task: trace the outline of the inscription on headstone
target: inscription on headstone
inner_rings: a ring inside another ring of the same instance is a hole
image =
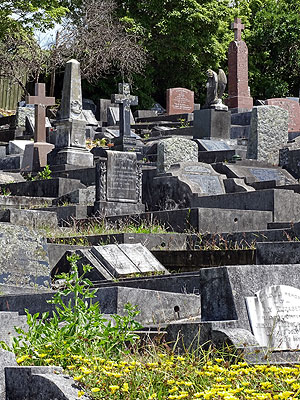
[[[172,88],[167,90],[167,96],[166,100],[167,108],[167,114],[169,115],[187,113],[192,113],[194,110],[194,92],[188,89],[182,88]]]
[[[201,175],[193,174],[182,174],[182,176],[186,178],[194,184],[199,187],[200,192],[204,194],[213,195],[218,194],[222,194],[224,193],[224,189],[222,187],[218,177],[216,176]]]
[[[137,202],[137,163],[136,154],[134,153],[108,152],[107,167],[107,200],[112,201]]]
[[[256,293],[256,297],[247,297],[246,301],[250,323],[254,335],[261,346],[267,346],[275,349],[286,350],[291,350],[300,349],[300,290],[294,287],[282,285],[272,285]]]

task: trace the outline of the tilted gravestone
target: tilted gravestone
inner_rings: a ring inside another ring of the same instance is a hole
[[[166,98],[166,105],[167,111],[166,109],[168,115],[188,113],[192,113],[194,110],[194,92],[188,89],[184,88],[171,88],[167,89]]]
[[[4,223],[0,223],[0,281],[1,291],[5,293],[25,292],[50,288],[50,271],[46,240],[32,229],[20,226],[16,229],[14,225]]]
[[[287,350],[300,350],[300,290],[294,287],[283,285],[274,285],[264,288],[257,292],[255,297],[247,297],[246,300],[251,327],[254,335],[261,346],[270,347],[274,349]]]
[[[107,215],[115,215],[135,213],[141,213],[146,209],[142,203],[142,173],[141,166],[137,161],[136,153],[132,152],[128,152],[106,151],[107,159],[100,159],[100,161],[96,166],[96,199],[94,207],[94,211]]]
[[[247,151],[247,158],[265,162],[275,165],[279,165],[279,150],[287,143],[288,137],[288,111],[276,106],[260,106],[253,108],[252,113],[250,132]]]

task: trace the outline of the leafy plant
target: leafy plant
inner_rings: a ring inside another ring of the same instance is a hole
[[[27,357],[29,363],[43,366],[45,357],[54,359],[56,354],[60,354],[60,366],[67,367],[67,355],[83,355],[88,356],[103,355],[115,357],[122,351],[126,350],[128,343],[134,343],[139,337],[133,332],[142,326],[133,319],[138,313],[133,306],[127,304],[125,308],[127,315],[123,316],[113,315],[111,320],[106,319],[101,313],[99,303],[92,300],[95,296],[96,290],[91,290],[91,282],[84,275],[92,268],[88,265],[83,266],[83,275],[79,273],[77,265],[78,255],[73,255],[67,258],[71,265],[71,270],[69,274],[64,273],[59,276],[65,286],[57,292],[49,302],[56,306],[51,316],[48,311],[41,315],[37,313],[32,316],[26,309],[28,329],[14,328],[19,335],[13,338],[12,349],[18,357]],[[2,341],[2,346],[7,348]]]

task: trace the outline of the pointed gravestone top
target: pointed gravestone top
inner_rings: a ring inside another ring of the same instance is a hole
[[[64,119],[79,120],[85,120],[82,111],[82,95],[81,84],[80,63],[76,60],[72,59],[67,62],[66,65],[64,76],[63,90],[62,97],[60,112],[60,120]]]

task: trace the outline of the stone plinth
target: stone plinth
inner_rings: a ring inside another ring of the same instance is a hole
[[[181,138],[168,138],[160,141],[157,147],[157,164],[158,172],[165,172],[170,169],[171,166],[180,162],[198,162],[198,147],[196,143],[190,140]]]
[[[194,111],[194,139],[215,138],[230,139],[231,116],[230,112],[224,110],[206,109]]]
[[[167,89],[166,98],[166,105],[167,111],[166,109],[168,115],[187,113],[192,113],[194,110],[194,92],[188,89],[184,88],[171,88]]]
[[[252,113],[249,142],[248,140],[247,158],[265,162],[275,165],[278,165],[279,161],[279,150],[287,143],[288,137],[288,111],[276,106],[261,106],[253,108]]]
[[[288,126],[288,131],[291,132],[299,132],[300,130],[300,107],[299,102],[285,98],[274,98],[266,100],[265,104],[267,105],[271,105],[280,107],[288,111],[289,115]]]

